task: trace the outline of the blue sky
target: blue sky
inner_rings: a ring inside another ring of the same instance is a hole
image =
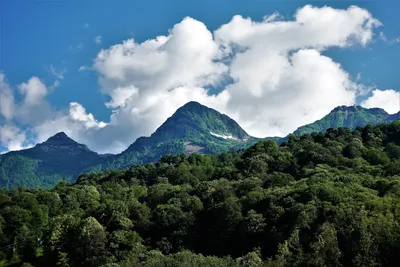
[[[283,16],[282,20],[292,20],[296,10],[310,4],[316,7],[330,6],[335,9],[347,9],[350,5],[355,5],[370,12],[374,18],[384,25],[373,30],[375,35],[365,47],[354,45],[347,47],[333,47],[324,50],[322,54],[341,64],[343,68],[352,78],[368,87],[374,86],[382,90],[392,89],[399,90],[398,65],[400,57],[400,31],[398,15],[400,4],[398,0],[364,1],[272,1],[263,0],[237,1],[233,0],[201,1],[176,0],[172,1],[109,1],[103,0],[91,1],[41,0],[24,1],[20,0],[2,0],[0,4],[1,23],[0,46],[0,71],[4,73],[8,84],[14,91],[22,83],[34,76],[39,78],[50,90],[45,99],[51,105],[51,109],[60,113],[68,112],[70,102],[77,102],[86,109],[86,113],[92,113],[97,121],[109,122],[113,109],[104,106],[113,97],[100,92],[99,71],[78,71],[81,66],[91,66],[101,49],[108,49],[113,45],[120,44],[131,37],[138,43],[163,35],[168,35],[168,30],[188,16],[205,24],[209,31],[213,32],[222,25],[227,23],[236,15],[250,18],[254,21],[262,21],[263,17],[278,12]],[[14,120],[13,124],[26,134],[25,145],[39,140],[35,134],[29,137],[28,127]],[[0,150],[7,150],[5,142],[0,143]],[[23,96],[14,93],[16,101]],[[358,102],[372,93],[357,98]],[[51,87],[57,79],[59,86]],[[149,130],[144,131],[147,135],[153,126],[149,126]],[[7,124],[5,120],[0,119],[0,123]],[[138,136],[132,135],[132,142]],[[98,42],[94,41],[98,35]]]

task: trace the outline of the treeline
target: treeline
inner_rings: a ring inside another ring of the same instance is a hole
[[[388,125],[368,126],[351,131],[347,128],[331,129],[324,133],[291,137],[279,147],[273,141],[262,141],[248,149],[216,155],[164,156],[158,163],[132,167],[126,170],[81,175],[74,186],[63,182],[51,190],[21,188],[0,192],[0,266],[166,266],[234,266],[238,267],[285,266],[398,266],[400,259],[400,121]]]

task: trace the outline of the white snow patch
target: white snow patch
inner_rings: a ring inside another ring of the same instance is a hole
[[[210,133],[211,135],[225,139],[230,139],[237,140],[239,139],[231,135],[222,135],[214,133],[210,131]]]

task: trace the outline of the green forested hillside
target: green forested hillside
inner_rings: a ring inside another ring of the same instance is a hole
[[[177,155],[183,153],[215,154],[248,147],[263,139],[251,137],[233,120],[227,116],[196,102],[189,102],[180,108],[169,118],[149,137],[140,137],[122,153],[105,157],[89,150],[85,145],[79,144],[62,133],[57,134],[44,143],[27,150],[11,152],[0,156],[0,187],[12,188],[18,186],[37,187],[52,187],[62,180],[75,181],[81,172],[102,171],[127,168],[135,164],[145,164],[158,161],[165,154]],[[330,113],[320,120],[302,127],[295,131],[295,135],[314,132],[324,132],[330,128],[347,127],[351,129],[369,124],[373,125],[398,119],[398,114],[389,115],[384,110],[376,108],[366,109],[358,106],[350,107],[341,106],[336,108]],[[279,144],[290,138],[268,137],[266,139],[275,141]]]
[[[359,126],[363,127],[369,124],[376,125],[382,123],[389,123],[395,120],[399,120],[399,114],[389,115],[385,110],[378,108],[372,108],[368,109],[360,106],[339,106],[334,109],[327,115],[313,123],[302,126],[297,129],[293,134],[298,135],[315,132],[323,132],[330,128],[334,128],[345,127],[352,129],[354,129]]]
[[[182,138],[186,138],[193,134],[196,138],[200,135],[208,136],[212,133],[220,135],[231,136],[236,139],[240,140],[244,140],[250,137],[234,120],[223,114],[222,114],[215,110],[207,107],[196,102],[189,102],[177,110],[164,124],[160,126],[152,136],[153,139],[164,140]]]
[[[359,127],[353,132],[346,128],[330,129],[325,133],[291,137],[279,147],[273,141],[262,141],[248,149],[214,155],[164,156],[159,162],[117,171],[81,175],[75,185],[68,185],[64,181],[51,190],[19,188],[0,192],[0,265],[32,266],[244,266],[398,266],[400,243],[400,121],[386,125]]]
[[[105,159],[95,152],[88,149],[86,145],[80,144],[69,138],[64,132],[56,134],[45,142],[39,144],[32,148],[24,150],[10,152],[0,156],[0,187],[10,188],[20,186],[33,187],[37,186],[42,187],[52,187],[62,180],[75,181],[77,176],[90,166],[100,164]]]
[[[129,167],[135,164],[144,164],[158,161],[163,155],[170,154],[175,155],[183,153],[189,154],[193,152],[207,154],[212,154],[249,147],[260,139],[251,137],[231,118],[196,102],[189,102],[180,108],[149,137],[140,137],[123,152],[117,155],[111,155],[104,157],[88,149],[85,145],[79,144],[62,133],[57,134],[45,142],[30,149],[8,153],[0,156],[0,187],[12,188],[17,186],[38,187],[52,187],[62,180],[75,181],[80,173],[101,170],[121,169]],[[227,136],[231,138],[222,138]]]
[[[189,102],[180,108],[169,118],[149,137],[143,137],[139,138],[122,153],[110,158],[99,167],[94,168],[104,170],[127,168],[135,164],[140,164],[158,161],[164,155],[168,154],[175,155],[183,153],[189,154],[194,152],[204,154],[212,154],[230,151],[248,147],[261,139],[255,138],[248,135],[234,120],[223,114],[215,110],[202,105],[196,102]]]

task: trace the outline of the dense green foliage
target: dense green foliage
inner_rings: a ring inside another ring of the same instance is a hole
[[[216,155],[192,155],[164,156],[159,162],[117,171],[81,175],[74,186],[63,181],[51,190],[19,188],[0,192],[0,265],[32,266],[246,266],[397,266],[400,258],[400,121],[389,125],[369,126],[351,131],[347,128],[329,129],[324,133],[291,137],[279,147],[273,141],[261,141],[248,149]]]

